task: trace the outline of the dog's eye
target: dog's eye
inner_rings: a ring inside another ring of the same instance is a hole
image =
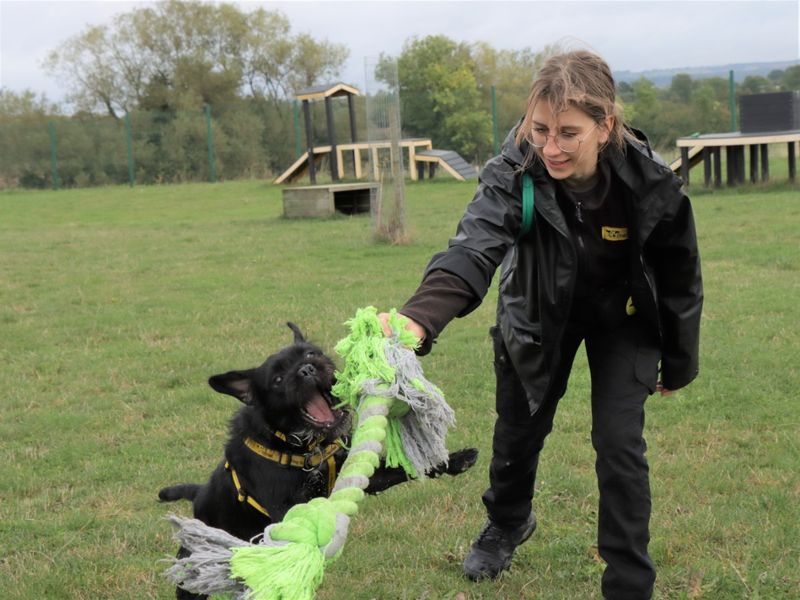
[[[315,352],[311,351],[308,351],[305,356],[306,358],[310,358],[314,356],[315,356]]]
[[[273,384],[276,385],[281,383],[283,379],[282,376],[278,376],[280,375],[273,377]]]

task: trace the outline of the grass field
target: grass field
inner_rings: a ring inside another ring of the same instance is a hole
[[[342,323],[360,306],[398,307],[414,289],[431,254],[444,247],[474,186],[446,181],[408,185],[407,211],[413,243],[399,247],[372,243],[368,217],[288,222],[280,217],[280,189],[258,182],[0,194],[0,382],[3,392],[0,415],[0,580],[6,599],[172,598],[158,561],[176,550],[164,516],[172,509],[188,515],[188,505],[158,505],[155,492],[163,485],[186,480],[203,480],[220,457],[226,425],[237,401],[213,393],[204,382],[210,374],[254,365],[291,339],[285,321],[295,320],[314,341],[329,349],[346,333]],[[654,498],[651,551],[659,572],[655,598],[800,598],[800,420],[798,406],[800,259],[800,203],[796,187],[769,186],[694,195],[706,288],[700,378],[674,398],[649,400],[647,434]],[[401,486],[364,502],[342,557],[328,569],[319,599],[424,599],[544,599],[597,598],[602,567],[595,552],[596,488],[590,439],[587,367],[581,353],[542,458],[536,504],[540,529],[518,552],[513,570],[494,583],[470,584],[461,577],[461,559],[484,518],[480,496],[486,484],[493,416],[493,386],[488,329],[494,317],[493,291],[476,313],[452,323],[424,364],[428,376],[443,388],[460,421],[447,442],[451,448],[476,445],[482,451],[478,466],[463,476]]]

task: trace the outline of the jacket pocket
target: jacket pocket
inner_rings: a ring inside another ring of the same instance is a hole
[[[496,370],[505,371],[511,367],[511,363],[507,348],[503,339],[499,325],[494,325],[489,329],[489,333],[492,340],[494,357],[494,366]]]

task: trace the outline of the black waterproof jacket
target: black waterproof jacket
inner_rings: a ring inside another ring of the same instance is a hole
[[[555,183],[539,160],[527,169],[534,179],[535,199],[534,223],[529,233],[518,240],[522,221],[521,176],[526,149],[516,146],[513,129],[505,140],[501,155],[490,160],[481,172],[479,186],[445,252],[434,255],[425,273],[440,269],[455,274],[468,283],[478,299],[458,316],[472,312],[486,295],[496,268],[501,265],[497,314],[498,330],[525,388],[532,413],[547,399],[562,394],[567,381],[557,381],[553,373],[559,362],[563,332],[570,313],[577,269],[576,249],[556,197]],[[699,332],[703,293],[699,256],[691,205],[681,188],[681,180],[651,151],[644,136],[636,132],[642,143],[628,142],[625,154],[608,146],[603,152],[612,172],[623,182],[629,197],[629,238],[632,244],[630,292],[638,314],[658,330],[661,355],[661,375],[664,387],[677,390],[691,382],[698,373]]]

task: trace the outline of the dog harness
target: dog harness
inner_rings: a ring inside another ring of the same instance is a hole
[[[328,478],[327,495],[331,493],[336,480],[337,473],[335,455],[343,447],[342,440],[337,440],[320,450],[317,445],[319,440],[313,442],[309,447],[309,452],[302,454],[295,454],[287,452],[282,452],[265,446],[248,437],[244,443],[252,451],[263,458],[276,462],[280,465],[303,469],[308,472],[320,465],[324,460],[328,464]],[[227,460],[224,468],[231,473],[232,480],[237,492],[237,498],[239,502],[246,503],[269,518],[269,512],[254,498],[244,490],[237,472]],[[280,432],[275,431],[276,436],[285,440],[285,436]]]

